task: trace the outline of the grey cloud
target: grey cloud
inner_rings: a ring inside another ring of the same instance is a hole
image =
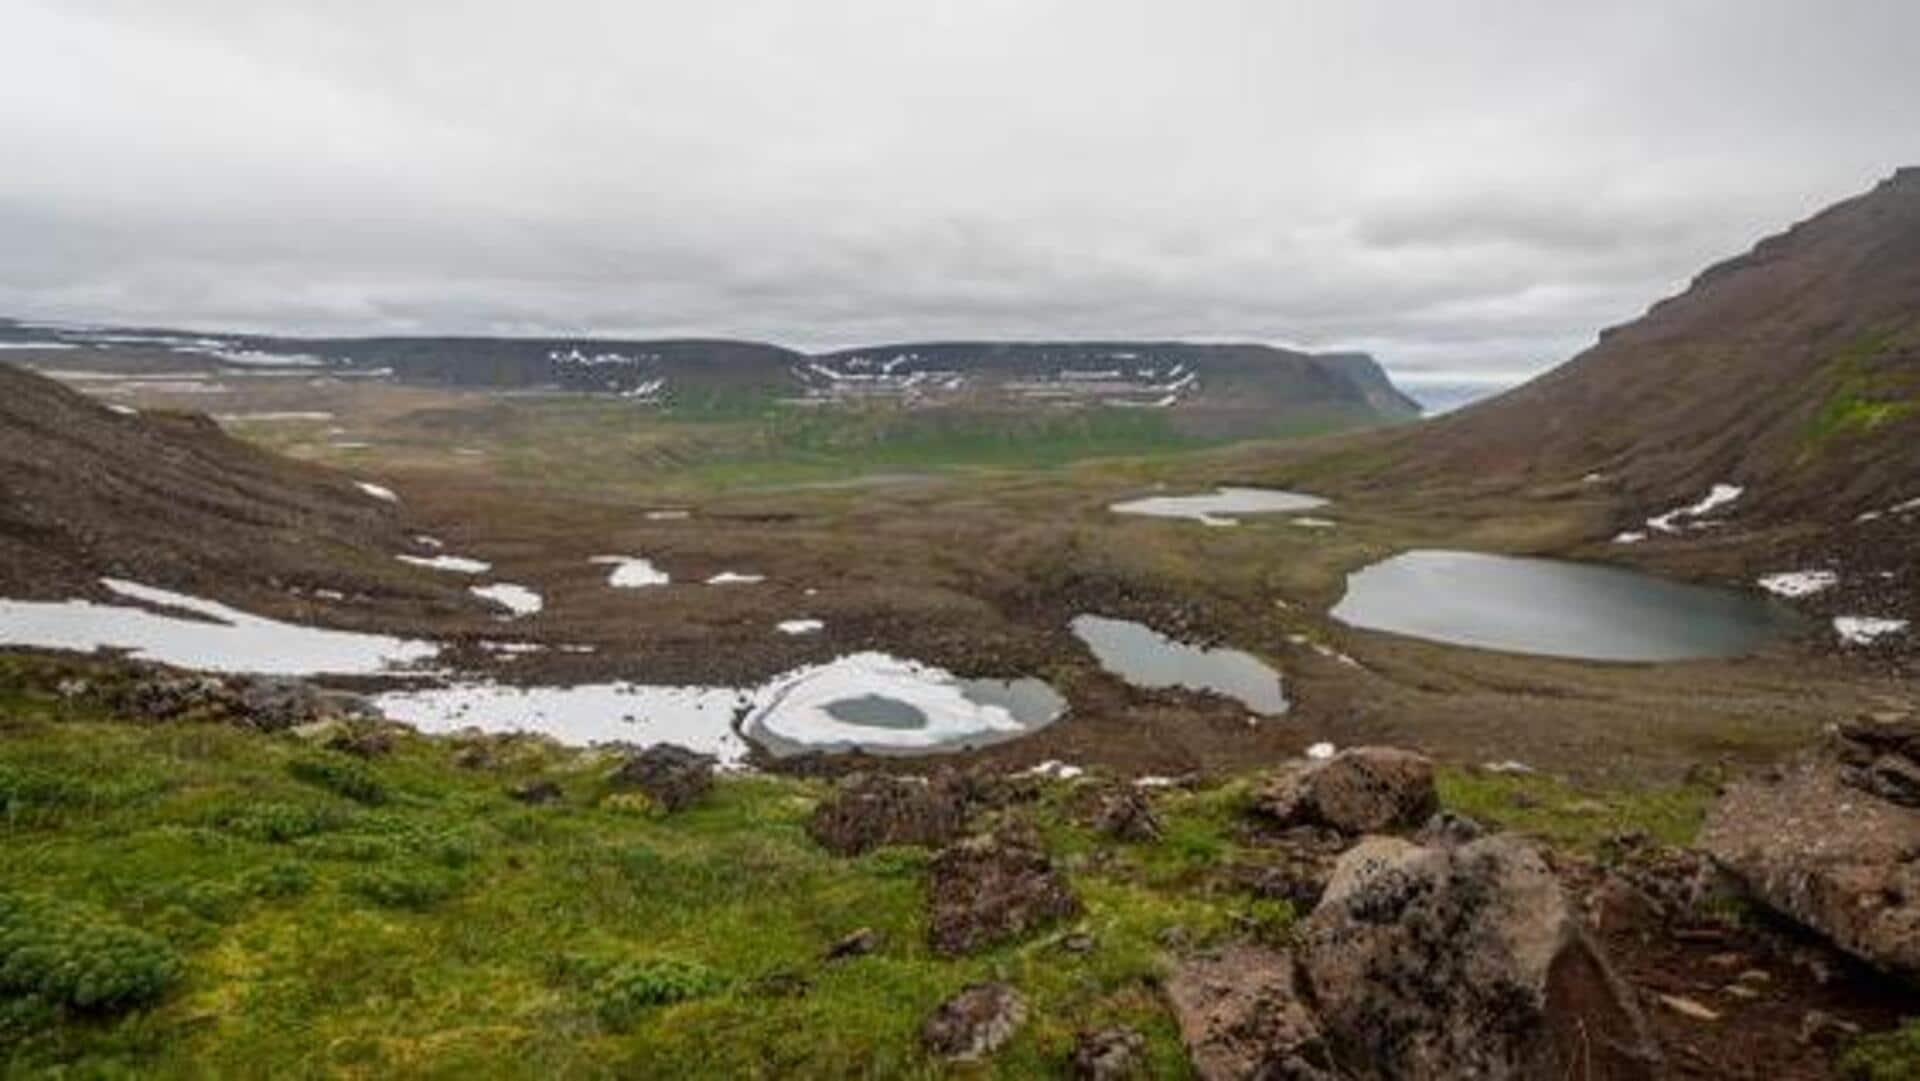
[[[417,0],[401,5],[221,0],[0,0],[0,147],[0,313],[316,332],[722,333],[819,346],[918,336],[1188,336],[1369,349],[1406,369],[1527,368],[1556,361],[1722,257],[1915,157],[1906,103],[1920,98],[1920,77],[1899,44],[1920,37],[1920,7],[1867,0],[1808,5],[1778,0],[1639,0],[1585,12],[1515,0],[1333,2],[1041,0],[641,3]]]

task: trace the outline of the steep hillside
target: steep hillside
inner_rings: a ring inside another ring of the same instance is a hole
[[[0,363],[0,595],[19,599],[67,597],[91,588],[101,574],[178,587],[212,584],[227,594],[273,580],[294,586],[309,578],[338,582],[340,564],[365,560],[368,549],[400,550],[403,541],[393,508],[336,474],[272,456],[228,437],[203,414],[136,413],[103,405],[45,378]]]
[[[1389,477],[1452,476],[1530,483],[1605,477],[1621,496],[1623,528],[1645,512],[1693,503],[1719,483],[1744,489],[1737,512],[1751,522],[1794,519],[1839,523],[1920,495],[1920,191],[1920,169],[1904,169],[1865,195],[1843,202],[1699,275],[1684,293],[1655,305],[1641,320],[1602,333],[1599,343],[1557,370],[1507,395],[1438,421],[1399,443],[1405,453]]]

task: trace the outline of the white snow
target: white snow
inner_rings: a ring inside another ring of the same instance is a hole
[[[77,344],[64,342],[43,342],[30,341],[26,342],[0,342],[0,350],[68,350],[78,348]]]
[[[1482,768],[1487,772],[1499,774],[1529,774],[1535,772],[1533,768],[1522,762],[1515,760],[1505,760],[1485,763]]]
[[[1112,504],[1109,509],[1116,513],[1157,517],[1182,518],[1216,526],[1238,524],[1229,514],[1266,513],[1310,510],[1327,504],[1328,500],[1315,496],[1269,489],[1224,486],[1208,493],[1180,496],[1153,496]]]
[[[1318,760],[1324,760],[1332,758],[1337,750],[1332,742],[1317,742],[1307,748],[1306,755],[1309,759]]]
[[[1307,516],[1305,517],[1297,517],[1290,519],[1290,523],[1296,526],[1307,528],[1322,529],[1334,528],[1338,525],[1335,521],[1323,518]]]
[[[610,565],[614,569],[609,573],[608,584],[614,588],[639,588],[666,585],[671,581],[669,574],[657,568],[647,558],[613,555],[592,557],[589,562],[600,565]]]
[[[785,741],[810,747],[861,746],[871,749],[923,749],[954,743],[977,737],[1016,734],[1030,730],[1004,706],[976,701],[967,695],[962,683],[944,669],[868,651],[846,656],[824,664],[803,668],[773,680],[756,693],[756,709],[742,726],[747,733],[764,732]],[[909,728],[879,727],[848,722],[833,716],[827,708],[837,702],[876,695],[912,706],[925,717],[925,725]]]
[[[419,545],[436,550],[443,549],[445,545],[443,541],[433,536],[421,534],[413,536],[412,540]]]
[[[510,583],[498,583],[489,585],[470,587],[471,593],[508,609],[515,617],[536,614],[545,606],[542,595],[524,586]]]
[[[380,485],[362,481],[355,481],[356,486],[364,493],[373,498],[392,503],[399,503],[399,498],[395,492],[389,488]]]
[[[211,621],[193,620],[136,607],[77,600],[50,602],[0,600],[0,644],[64,650],[124,649],[141,659],[208,671],[292,675],[329,674],[373,674],[432,659],[440,650],[431,642],[302,626],[256,616],[219,603],[123,580],[101,579],[107,589],[135,601],[192,612]]]
[[[1695,504],[1673,510],[1647,520],[1647,525],[1653,530],[1666,533],[1678,533],[1681,529],[1680,520],[1702,518],[1720,508],[1734,502],[1744,494],[1744,487],[1723,483],[1714,485],[1707,495]]]
[[[1909,627],[1908,620],[1873,617],[1857,617],[1844,616],[1833,619],[1833,625],[1836,633],[1845,645],[1872,645],[1883,637],[1906,633]]]
[[[764,575],[724,571],[710,577],[705,581],[710,585],[747,584],[761,583],[766,580]]]
[[[776,626],[780,633],[793,636],[812,634],[823,630],[825,625],[823,621],[816,619],[793,619],[780,622]]]
[[[335,413],[323,411],[271,411],[267,412],[217,414],[215,419],[224,422],[302,422],[307,421],[320,422],[334,419]]]
[[[1061,780],[1072,780],[1084,775],[1085,771],[1082,767],[1072,765],[1056,760],[1046,760],[1031,768],[1022,772],[1023,776],[1043,777]]]
[[[1647,533],[1639,531],[1625,531],[1613,537],[1613,543],[1627,545],[1642,543],[1647,539]]]
[[[402,554],[395,557],[400,561],[410,564],[437,570],[476,575],[486,573],[493,566],[487,562],[471,558],[449,555],[441,555],[426,557]]]
[[[649,686],[623,682],[562,687],[520,687],[480,684],[387,693],[376,697],[373,704],[389,717],[431,733],[445,733],[472,727],[491,732],[531,731],[546,734],[568,744],[581,745],[609,742],[648,744],[668,742],[717,757],[724,765],[737,765],[746,754],[746,744],[732,729],[734,714],[752,702],[750,693],[728,688]]]
[[[1835,572],[1824,570],[1805,570],[1793,572],[1785,572],[1768,575],[1756,580],[1759,587],[1778,596],[1792,598],[1809,596],[1831,588],[1838,584],[1839,578]]]
[[[691,517],[691,512],[683,509],[664,509],[650,511],[645,514],[646,519],[652,521],[683,520]]]
[[[1175,784],[1175,779],[1167,777],[1150,775],[1137,778],[1133,783],[1137,787],[1145,789],[1157,789],[1170,787]]]
[[[139,410],[133,407],[115,403],[109,403],[105,406],[111,411],[122,416],[138,416]]]

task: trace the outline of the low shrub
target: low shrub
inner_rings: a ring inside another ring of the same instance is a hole
[[[560,961],[560,978],[585,989],[602,1023],[615,1030],[627,1028],[645,1009],[706,997],[723,990],[728,982],[724,974],[699,963],[670,958],[619,959],[610,957],[573,955]]]
[[[353,892],[383,907],[422,911],[432,908],[457,893],[462,883],[458,876],[441,870],[380,868],[357,875],[349,881],[349,887]]]
[[[311,756],[296,759],[288,764],[287,771],[293,778],[367,805],[385,804],[389,797],[386,787],[364,763],[342,757]]]
[[[304,895],[311,890],[314,880],[313,872],[303,864],[288,862],[282,862],[251,870],[242,880],[242,890],[255,897],[265,899],[280,899]]]
[[[284,803],[265,803],[250,806],[226,813],[218,819],[221,828],[246,839],[269,843],[283,843],[339,828],[347,822],[348,817],[330,808]]]
[[[158,938],[113,920],[46,897],[0,891],[0,998],[33,1000],[15,1004],[9,1015],[29,1016],[36,1006],[95,1013],[120,1012],[155,1002],[179,979],[183,965],[178,955]]]
[[[1863,1037],[1851,1042],[1838,1061],[1839,1074],[1850,1081],[1920,1081],[1920,1020],[1908,1020],[1900,1028]]]

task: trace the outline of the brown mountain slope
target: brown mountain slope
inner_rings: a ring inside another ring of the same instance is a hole
[[[382,563],[377,553],[404,549],[396,509],[356,488],[350,478],[272,456],[229,438],[203,415],[116,412],[41,376],[0,364],[0,597],[55,599],[87,591],[102,574],[177,588],[201,587],[221,595],[341,581],[341,568]]]
[[[1797,520],[1837,522],[1920,495],[1920,169],[1908,167],[1862,196],[1843,202],[1701,274],[1682,295],[1658,303],[1640,320],[1602,333],[1599,343],[1560,368],[1513,392],[1397,437],[1393,464],[1373,480],[1440,479],[1530,485],[1604,475],[1621,501],[1623,525],[1636,514],[1693,502],[1718,482],[1746,487],[1737,514],[1751,522]]]

